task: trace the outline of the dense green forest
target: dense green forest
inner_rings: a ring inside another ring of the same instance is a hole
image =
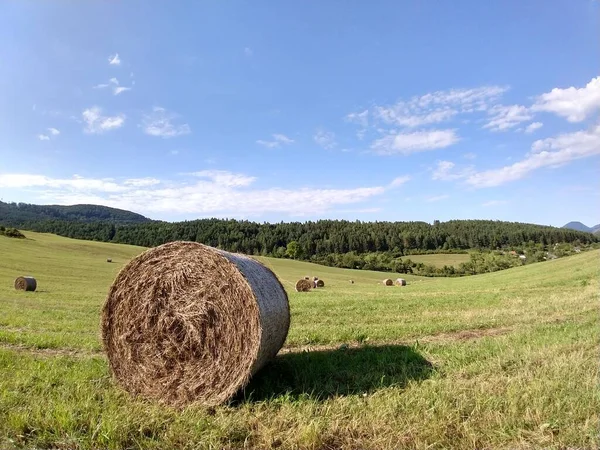
[[[135,213],[93,205],[79,205],[68,207],[0,203],[0,224],[34,231],[49,232],[72,238],[131,244],[150,247],[176,240],[186,240],[199,242],[226,250],[248,254],[307,260],[331,266],[421,274],[431,276],[457,276],[499,270],[521,264],[543,260],[547,257],[555,257],[557,245],[566,245],[561,254],[568,254],[578,246],[586,247],[600,241],[594,234],[569,229],[521,223],[483,220],[456,220],[445,222],[370,222],[335,220],[327,220],[270,224],[236,220],[206,219],[173,223],[153,221]],[[465,252],[479,249],[469,262],[456,267],[437,268],[410,261],[410,254]],[[505,250],[517,250],[528,255],[526,261],[509,255]]]
[[[390,252],[396,255],[408,255],[417,253],[463,251],[471,249],[483,249],[492,250],[517,247],[528,243],[546,246],[561,243],[591,244],[598,241],[598,237],[591,234],[567,229],[519,223],[479,220],[456,220],[431,224],[423,222],[353,222],[338,220],[328,220],[271,224],[232,220],[203,219],[178,223],[153,222],[131,225],[101,222],[38,221],[21,224],[21,228],[52,233],[75,238],[124,243],[150,247],[176,240],[195,241],[230,251],[250,254],[301,259],[322,258],[331,254]],[[0,222],[7,224],[1,215]]]
[[[109,222],[119,224],[127,224],[146,223],[151,221],[151,220],[139,214],[124,210],[97,205],[88,205],[84,204],[71,206],[53,205],[40,205],[21,203],[6,203],[0,201],[0,221],[6,226],[23,227],[30,223],[48,220],[56,220],[86,222]]]

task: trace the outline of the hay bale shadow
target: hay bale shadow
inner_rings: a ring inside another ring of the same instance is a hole
[[[359,348],[334,349],[325,351],[316,351],[284,354],[279,356],[255,375],[245,390],[236,397],[235,402],[266,400],[285,395],[295,398],[308,396],[320,400],[341,395],[364,394],[386,387],[393,386],[404,387],[411,380],[423,380],[429,378],[435,371],[434,366],[411,347],[398,345],[386,345],[384,346],[367,346]]]

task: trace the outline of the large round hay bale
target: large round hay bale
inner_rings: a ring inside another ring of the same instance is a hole
[[[384,279],[383,282],[384,285],[387,286],[391,286],[393,285],[393,281],[390,279]]]
[[[316,282],[316,286],[317,288],[321,288],[325,286],[325,284],[323,280],[319,279]]]
[[[396,285],[399,286],[406,286],[406,280],[402,278],[397,278],[395,282]]]
[[[27,276],[23,277],[17,277],[14,283],[14,286],[16,290],[32,291],[35,291],[37,287],[37,283],[34,277]]]
[[[299,292],[305,292],[310,291],[313,286],[313,282],[309,280],[303,279],[301,279],[296,282],[295,287],[296,291]]]
[[[246,385],[251,375],[255,373],[280,350],[287,336],[290,320],[288,299],[284,289],[272,271],[251,258],[218,250],[198,243],[178,241],[166,244],[147,251],[134,259],[121,270],[110,289],[104,306],[102,320],[102,339],[112,373],[116,379],[127,391],[177,406],[195,402],[210,406],[224,402]]]

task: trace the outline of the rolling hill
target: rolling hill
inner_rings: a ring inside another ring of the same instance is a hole
[[[69,206],[57,205],[40,205],[21,203],[6,203],[0,201],[0,221],[5,225],[18,227],[28,223],[52,220],[56,220],[72,222],[83,222],[88,223],[97,222],[101,222],[117,224],[138,224],[152,222],[152,220],[142,215],[128,211],[99,205],[83,204]]]

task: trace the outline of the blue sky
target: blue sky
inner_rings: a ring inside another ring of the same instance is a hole
[[[599,170],[600,154],[600,3],[595,0],[426,2],[415,1],[240,2],[103,2],[20,1],[0,4],[0,199],[45,204],[97,203],[132,210],[153,218],[175,220],[209,217],[232,217],[263,221],[312,220],[322,218],[373,220],[440,220],[482,218],[560,225],[577,219],[591,226],[600,222]]]

